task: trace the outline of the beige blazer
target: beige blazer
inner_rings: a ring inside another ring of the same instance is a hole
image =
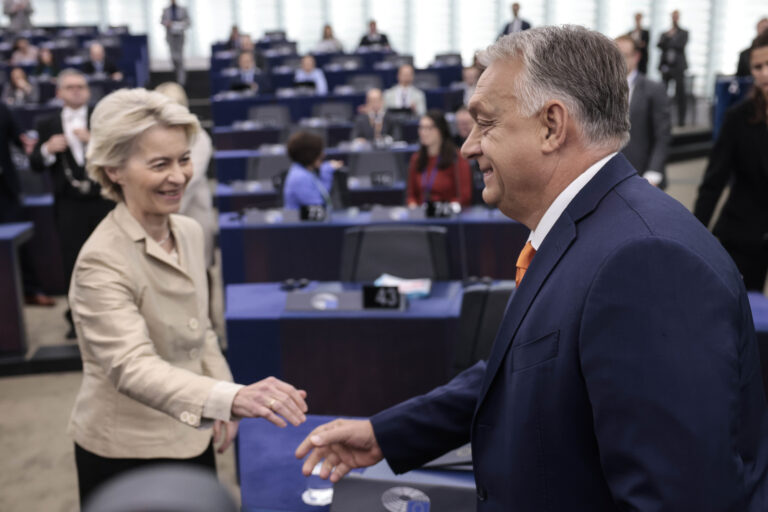
[[[232,377],[209,321],[206,270],[203,253],[204,242],[201,228],[194,220],[178,215],[171,215],[170,224],[179,255],[178,263],[149,236],[123,203],[118,203],[114,210],[99,224],[81,250],[74,269],[69,297],[83,363],[83,379],[67,431],[80,446],[100,456],[114,458],[189,458],[202,454],[211,440],[211,430],[199,428],[213,422],[202,418],[229,420],[233,397],[242,386],[231,384]]]

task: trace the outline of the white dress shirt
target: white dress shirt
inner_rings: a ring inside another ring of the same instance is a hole
[[[87,128],[87,107],[85,105],[77,109],[74,109],[64,106],[61,112],[61,116],[63,131],[65,137],[69,148],[75,160],[79,166],[83,167],[85,163],[85,146],[75,133],[75,130],[79,128]],[[56,155],[49,152],[45,144],[41,146],[41,152],[44,162],[48,166],[53,165],[56,159]]]
[[[614,152],[606,156],[592,165],[569,184],[556,198],[546,211],[539,222],[535,229],[530,232],[528,239],[535,250],[538,250],[548,233],[570,203],[576,196],[607,162],[618,153]]]

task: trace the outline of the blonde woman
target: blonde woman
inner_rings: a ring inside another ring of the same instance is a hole
[[[237,433],[237,417],[262,417],[279,426],[304,422],[306,392],[271,377],[246,387],[234,383],[209,321],[202,228],[193,220],[176,214],[192,172],[189,148],[200,126],[190,111],[161,94],[140,89],[124,89],[106,96],[96,107],[91,118],[91,137],[87,152],[87,171],[101,185],[102,194],[118,203],[114,210],[100,223],[81,250],[75,266],[69,296],[83,363],[83,379],[68,429],[74,439],[81,503],[99,484],[124,471],[155,462],[183,461],[215,469],[213,442],[218,441],[220,453],[228,447]]]

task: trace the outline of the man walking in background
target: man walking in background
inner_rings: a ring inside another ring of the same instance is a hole
[[[161,22],[166,28],[166,40],[169,46],[171,58],[176,76],[176,81],[183,86],[186,82],[186,72],[184,68],[183,53],[185,38],[185,31],[190,27],[190,19],[186,8],[177,4],[176,0],[171,0],[170,5],[163,10]]]

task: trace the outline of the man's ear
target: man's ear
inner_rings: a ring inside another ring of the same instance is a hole
[[[567,126],[569,121],[569,115],[563,103],[558,100],[550,100],[544,106],[540,112],[539,118],[541,123],[542,145],[542,151],[545,153],[550,153],[559,149],[566,141]]]

